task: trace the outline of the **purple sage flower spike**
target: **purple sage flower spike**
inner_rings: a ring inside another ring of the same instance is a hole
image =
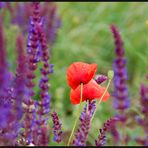
[[[48,137],[48,133],[43,133],[46,131],[42,129],[42,125],[43,126],[46,128],[48,128],[48,123],[50,108],[50,103],[51,97],[48,91],[48,90],[50,86],[49,81],[49,77],[48,79],[49,74],[53,72],[53,65],[51,64],[49,64],[50,57],[50,53],[48,49],[48,46],[46,36],[44,29],[44,25],[42,21],[41,23],[40,21],[35,25],[38,37],[38,42],[40,46],[40,50],[38,51],[41,51],[40,56],[40,61],[38,61],[43,63],[43,65],[41,69],[40,68],[41,74],[41,78],[39,82],[40,94],[39,92],[40,98],[40,99],[36,104],[37,109],[36,111],[37,115],[36,126],[34,130],[37,130],[38,136],[37,135],[38,142],[37,140],[37,145],[47,145],[47,143],[42,143],[43,141],[39,139],[49,139]],[[42,18],[39,19],[42,20]],[[36,141],[35,138],[34,141]],[[47,130],[46,132],[48,132]]]
[[[6,6],[6,2],[0,2],[0,9]]]
[[[60,143],[62,140],[62,131],[61,127],[62,125],[61,121],[60,121],[57,113],[55,112],[54,111],[51,115],[53,123],[54,137],[54,141],[57,141],[55,142]]]
[[[88,137],[90,126],[91,115],[86,113],[85,113],[81,115],[80,118],[80,123],[78,128],[75,134],[75,137],[73,141],[73,145],[76,146],[86,146],[86,142]]]
[[[118,119],[116,118],[112,118],[108,120],[104,123],[103,129],[102,127],[99,132],[100,132],[100,133],[98,137],[99,138],[95,140],[96,147],[97,146],[101,146],[105,145],[106,141],[106,133],[111,130],[114,125],[115,125],[116,121],[118,121]]]
[[[77,130],[75,134],[75,137],[73,141],[73,145],[76,146],[85,146],[86,144],[86,142],[88,137],[91,121],[91,119],[93,115],[96,108],[96,101],[89,101],[88,104],[83,107],[85,108],[84,109],[80,116],[79,121],[80,119],[80,123]],[[87,106],[88,105],[88,113],[87,110]]]
[[[33,8],[32,16],[31,19],[30,24],[31,24],[28,37],[27,48],[27,55],[28,53],[27,60],[27,71],[26,78],[27,76],[26,85],[26,94],[24,99],[23,102],[24,115],[23,122],[24,120],[23,125],[25,130],[23,134],[25,136],[23,137],[28,144],[32,143],[33,138],[32,137],[32,133],[33,129],[32,124],[33,126],[33,115],[35,111],[35,103],[33,99],[31,98],[35,95],[35,91],[34,93],[33,89],[35,85],[33,81],[33,79],[37,76],[35,76],[34,72],[37,68],[37,62],[36,58],[38,43],[38,32],[36,27],[39,22],[40,22],[39,7],[39,2],[33,2],[32,6]]]
[[[137,139],[135,139],[137,143],[142,144],[140,145],[148,146],[148,117],[147,119],[148,115],[148,88],[145,84],[141,84],[140,89],[140,93],[141,99],[140,97],[141,111],[142,115],[143,113],[143,118],[140,118],[138,115],[136,118],[138,124],[142,127],[146,134],[146,136],[144,137],[140,137],[142,136],[135,138]]]
[[[126,67],[126,60],[124,56],[125,52],[124,48],[123,47],[123,41],[121,39],[120,34],[116,26],[115,25],[111,25],[111,29],[115,42],[116,49],[115,50],[116,58],[113,63],[114,75],[114,91],[113,95],[114,99],[113,101],[113,105],[115,109],[123,111],[128,108],[129,108],[130,104],[130,101],[128,95],[128,90],[127,85],[126,83],[128,78],[127,71],[125,65]]]
[[[130,101],[129,97],[127,84],[128,76],[126,66],[127,60],[125,57],[125,51],[123,47],[123,42],[121,38],[120,33],[118,29],[115,25],[111,25],[110,28],[112,32],[114,38],[115,48],[115,53],[116,57],[113,62],[114,77],[113,81],[114,87],[114,91],[112,95],[113,97],[113,107],[117,110],[116,115],[120,120],[122,123],[124,127],[125,125],[127,120],[127,116],[125,110],[129,108],[130,106]],[[127,142],[125,137],[122,136],[122,144]],[[118,135],[118,130],[114,128],[114,132]],[[115,136],[113,135],[114,138],[121,137],[121,136]],[[119,141],[113,140],[116,141],[116,145]]]
[[[40,12],[41,16],[45,16],[45,23],[44,27],[47,38],[50,47],[51,49],[56,39],[57,34],[59,29],[61,25],[61,20],[58,14],[57,7],[56,3],[52,2],[45,2],[40,4]],[[13,25],[14,24],[18,25],[21,29],[23,33],[23,34],[27,34],[26,33],[28,29],[28,20],[32,14],[32,5],[31,7],[30,2],[21,2],[19,3],[15,3],[11,9],[10,11],[10,8],[8,9],[10,12],[11,17],[11,21]],[[36,10],[34,14],[36,15],[39,11],[37,11],[38,7],[36,4]],[[3,6],[3,4],[0,5]]]
[[[1,110],[0,117],[1,120],[0,125],[0,144],[1,146],[6,145],[4,146],[13,145],[14,147],[16,139],[17,131],[15,127],[17,126],[16,118],[11,98],[12,96],[9,94],[12,89],[11,82],[11,76],[8,67],[6,50],[5,45],[5,40],[4,35],[2,22],[0,17],[0,20],[0,57],[0,112]]]

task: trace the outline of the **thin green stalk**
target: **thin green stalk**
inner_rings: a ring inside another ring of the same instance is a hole
[[[86,104],[87,102],[87,108],[86,112],[88,115],[89,109],[89,100],[87,100]]]
[[[77,124],[77,122],[79,118],[81,111],[82,106],[82,102],[83,88],[83,83],[81,83],[80,86],[80,103],[79,107],[76,118],[72,131],[70,136],[68,142],[67,146],[69,146],[72,139],[75,128]]]

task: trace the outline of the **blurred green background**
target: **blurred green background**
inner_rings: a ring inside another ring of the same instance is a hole
[[[121,33],[122,38],[124,42],[125,53],[128,60],[127,66],[129,78],[128,82],[130,98],[132,102],[132,108],[139,111],[139,100],[140,98],[139,93],[139,89],[140,83],[144,82],[144,78],[147,71],[148,61],[147,63],[148,53],[147,47],[148,43],[148,25],[145,23],[148,18],[148,2],[92,2],[94,3],[86,2],[57,2],[58,8],[58,12],[61,18],[62,24],[61,28],[59,29],[57,39],[52,50],[51,63],[55,64],[54,65],[54,74],[50,76],[50,81],[51,85],[50,92],[52,96],[52,109],[57,111],[62,121],[63,127],[63,131],[70,131],[72,127],[74,122],[75,114],[77,111],[77,106],[73,106],[70,104],[69,95],[70,90],[67,84],[66,77],[66,71],[69,65],[73,62],[77,61],[81,61],[89,63],[98,63],[98,68],[97,73],[107,75],[108,70],[112,69],[112,62],[115,56],[114,51],[114,43],[111,32],[109,26],[113,24],[117,25]],[[92,125],[91,132],[89,138],[89,143],[94,145],[94,138],[97,138],[98,134],[98,130],[107,119],[114,115],[115,111],[112,107],[112,98],[110,98],[107,103],[102,103],[97,113]],[[7,41],[8,59],[14,71],[16,64],[15,57],[16,59],[15,48],[15,38],[17,33],[20,29],[13,25],[10,25],[9,14],[8,14],[4,21],[5,21],[5,34]],[[127,132],[134,137],[138,136],[139,132],[141,132],[140,135],[144,135],[144,134],[141,128],[135,125],[134,124],[130,130],[127,129]],[[111,145],[111,141],[110,138],[106,138],[109,139],[107,145]],[[128,145],[136,145],[134,140]],[[109,91],[111,93],[113,89],[111,84]]]

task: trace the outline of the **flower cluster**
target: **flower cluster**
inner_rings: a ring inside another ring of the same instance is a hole
[[[35,94],[34,90],[32,89],[36,86],[35,85],[33,81],[35,78],[36,77],[34,73],[37,68],[38,60],[36,60],[37,58],[36,59],[38,44],[38,37],[39,37],[37,29],[37,24],[41,23],[40,22],[39,9],[39,3],[34,3],[33,6],[33,11],[32,16],[30,20],[30,24],[31,24],[28,37],[27,46],[27,55],[28,53],[27,62],[27,72],[26,76],[27,78],[26,87],[27,93],[25,98],[23,102],[24,112],[24,120],[23,125],[25,129],[24,134],[23,132],[24,138],[28,143],[29,143],[33,141],[32,135],[33,127],[33,114],[35,111],[35,101],[32,99]]]
[[[5,42],[2,23],[0,19],[0,45],[1,43],[0,52],[0,56],[3,58],[0,58],[0,106],[1,112],[0,116],[1,120],[0,125],[0,145],[30,145],[47,146],[49,143],[49,126],[47,122],[49,118],[50,104],[50,97],[48,90],[50,85],[48,76],[53,73],[53,64],[49,64],[50,56],[50,51],[49,51],[45,32],[43,20],[41,16],[40,9],[40,2],[32,2],[31,7],[32,13],[30,19],[30,25],[28,38],[27,43],[27,51],[24,50],[24,39],[22,35],[18,35],[16,43],[16,50],[18,54],[16,74],[14,76],[9,70],[5,46]],[[38,63],[42,63],[41,73],[41,77],[39,85],[40,91],[40,96],[39,100],[34,100],[35,94],[34,88],[37,84],[33,81],[36,77],[35,72],[38,67]]]
[[[0,3],[2,8],[6,6],[10,12],[13,23],[17,24],[23,31],[21,32],[25,33],[28,31],[27,22],[30,18],[30,23],[26,51],[24,49],[23,36],[21,35],[17,36],[16,49],[18,54],[17,63],[17,67],[15,75],[12,75],[9,71],[8,63],[7,62],[5,44],[2,23],[0,21],[0,41],[1,45],[0,50],[0,106],[1,111],[0,118],[1,119],[0,126],[0,145],[30,145],[47,146],[49,143],[49,128],[48,124],[50,108],[50,101],[51,97],[48,91],[50,86],[48,77],[53,71],[53,65],[49,63],[51,48],[55,40],[57,30],[60,25],[60,21],[57,15],[56,5],[50,3],[48,7],[46,3],[42,4],[38,2],[33,2],[32,4],[28,3],[15,3],[13,7],[10,3]],[[106,88],[99,85],[108,78],[104,76],[99,76],[97,80],[94,80],[93,78],[97,69],[97,64],[89,64],[81,62],[75,62],[67,69],[67,77],[68,83],[71,88],[70,97],[72,104],[80,104],[80,97],[83,101],[87,101],[88,103],[85,107],[79,118],[80,122],[77,132],[75,134],[75,138],[73,141],[73,145],[77,145],[81,146],[86,144],[92,117],[94,114],[96,107],[96,102],[93,100],[96,98],[100,99],[104,93]],[[56,112],[53,112],[52,115],[54,135],[54,140],[58,143],[62,141],[61,123]],[[34,100],[36,93],[34,89],[36,85],[34,81],[36,77],[35,72],[38,68],[39,63],[43,64],[40,71],[41,76],[39,84],[39,100]],[[109,94],[107,91],[101,100],[105,102],[109,98]],[[83,84],[83,87],[81,91],[81,84]],[[48,10],[51,13],[47,13]],[[43,15],[46,17],[43,19]],[[49,50],[47,42],[49,44]]]
[[[7,143],[9,145],[14,145],[15,143],[16,135],[17,137],[18,126],[17,122],[19,121],[18,116],[18,114],[16,114],[16,110],[14,110],[18,107],[16,105],[20,103],[18,102],[19,103],[14,102],[17,100],[13,100],[12,102],[13,96],[13,90],[12,85],[13,77],[10,76],[10,73],[8,69],[8,62],[6,58],[7,57],[5,43],[4,33],[3,31],[2,20],[0,20],[0,45],[1,43],[0,50],[0,88],[0,108],[1,112],[0,117],[1,120],[0,125],[0,144],[1,146],[6,144]],[[20,91],[18,92],[17,90],[17,94],[20,95]],[[9,92],[11,89],[11,94],[9,94]],[[19,110],[20,112],[20,107]],[[15,99],[17,99],[16,97]]]
[[[48,43],[49,43],[50,48],[52,47],[55,41],[57,34],[57,32],[61,25],[61,21],[59,15],[58,17],[57,8],[56,3],[52,2],[47,3],[45,2],[40,4],[40,15],[43,16],[44,16],[44,27],[46,34]],[[10,2],[9,5],[9,7],[7,6],[7,8],[9,11],[11,16],[11,20],[12,24],[15,24],[19,26],[23,33],[23,34],[27,34],[26,33],[28,29],[28,21],[30,17],[31,14],[32,16],[32,7],[30,3],[30,2],[18,2],[13,5]],[[1,5],[3,6],[4,4],[3,3]],[[8,5],[8,4],[5,4],[5,5]]]

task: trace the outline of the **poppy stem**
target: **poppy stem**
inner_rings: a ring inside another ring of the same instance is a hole
[[[89,100],[87,100],[87,108],[86,112],[88,115],[89,109]]]
[[[112,79],[109,79],[107,86],[103,94],[99,100],[98,104],[91,119],[91,123],[93,119],[97,110],[98,110],[98,108],[103,99],[103,98],[105,95],[108,89]]]
[[[74,131],[77,124],[77,122],[79,118],[81,111],[82,107],[82,103],[83,89],[83,83],[81,83],[80,86],[80,103],[79,108],[77,113],[75,122],[73,128],[71,132],[71,134],[69,138],[67,146],[69,146],[72,138],[73,136]]]

